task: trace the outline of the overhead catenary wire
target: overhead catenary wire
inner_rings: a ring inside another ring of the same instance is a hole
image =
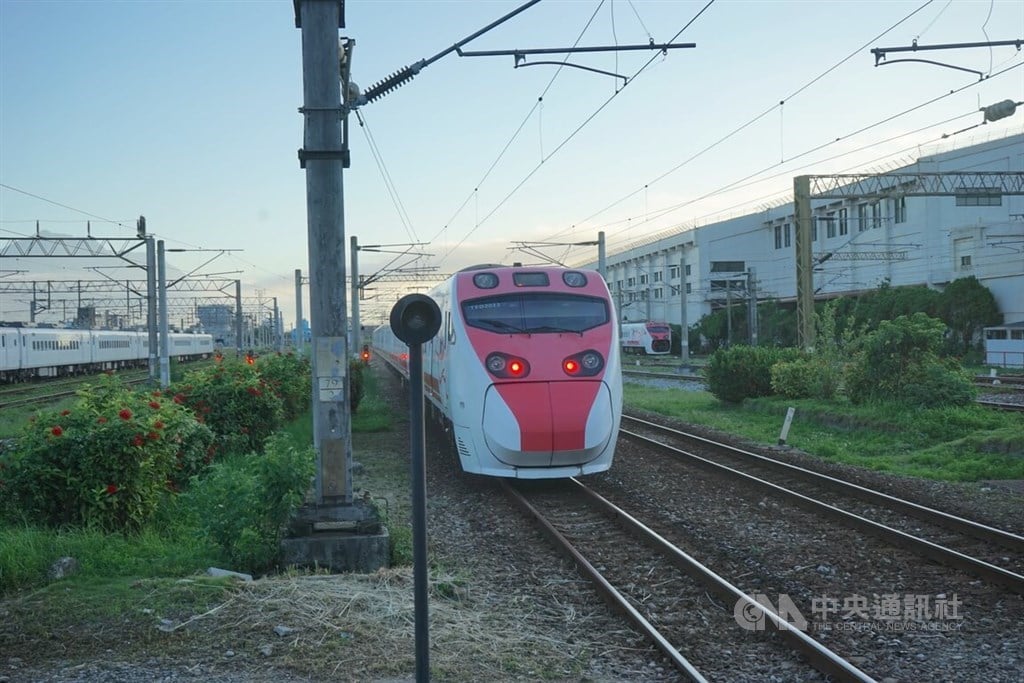
[[[826,76],[859,54],[866,48],[904,23],[930,5],[935,0],[927,0],[923,4],[865,43],[794,91],[738,127],[700,150],[671,168],[645,183],[640,187],[609,204],[579,221],[574,222],[573,225],[579,225],[587,222],[638,194],[642,189],[663,180],[759,121],[775,110],[783,107],[786,102],[791,100],[799,95]],[[568,232],[573,228],[569,227],[553,234],[550,238],[556,238]]]
[[[593,112],[588,116],[566,137],[538,164],[521,179],[456,245],[452,247],[439,259],[439,263],[444,261],[457,248],[464,244],[466,240],[507,202],[542,166],[544,162],[559,152],[606,107],[623,92],[628,85],[642,73],[657,59],[657,54],[650,58],[629,78],[622,88],[618,89]],[[673,42],[702,15],[710,7],[714,4],[715,0],[709,0],[668,42]]]
[[[802,152],[788,159],[785,163],[789,163],[853,137],[905,115],[977,85],[980,81],[976,81],[926,101],[873,123]],[[781,165],[773,164],[715,190],[690,200],[657,210],[659,212],[652,219],[659,218],[671,212],[730,189],[738,189],[735,186]],[[988,80],[1000,76],[1024,65],[1024,61],[992,75]],[[969,115],[977,115],[976,110],[968,114],[959,115],[936,125],[941,125]],[[897,138],[915,133],[935,126],[927,126],[917,131],[901,134]],[[861,151],[866,148],[860,148],[837,156],[840,157]],[[871,148],[895,138],[867,145]],[[816,161],[815,164],[833,160],[838,157]],[[793,169],[776,174],[781,175],[791,173]],[[556,235],[564,234],[564,230]]]
[[[361,129],[362,129],[373,158],[384,183],[387,192],[403,226],[411,242],[418,242],[419,240],[408,213],[402,201],[379,148],[373,136],[368,123],[359,109],[355,111]]]

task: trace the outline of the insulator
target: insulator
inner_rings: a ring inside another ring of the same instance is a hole
[[[983,108],[985,121],[994,121],[1011,116],[1015,113],[1016,104],[1013,100],[1007,99],[997,103]]]
[[[416,73],[412,68],[407,66],[365,91],[364,96],[366,102],[371,102],[388,93],[396,89],[414,77]]]

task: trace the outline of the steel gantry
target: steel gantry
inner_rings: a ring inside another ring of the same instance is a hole
[[[797,319],[799,345],[807,350],[814,347],[813,273],[814,261],[811,248],[812,199],[872,199],[905,197],[976,196],[980,194],[1005,195],[1024,195],[1024,172],[943,172],[930,173],[852,174],[795,176],[794,181],[794,213],[796,228],[795,236]],[[842,253],[831,253],[828,258],[843,259]]]

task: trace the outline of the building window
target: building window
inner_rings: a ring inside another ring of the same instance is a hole
[[[893,200],[893,209],[894,223],[898,224],[906,222],[907,215],[906,214],[906,197],[899,197],[894,199]]]
[[[972,260],[971,255],[964,255],[960,257],[960,270],[967,270],[971,269],[972,265]]]
[[[653,298],[657,300],[661,300],[663,297],[663,289],[661,288],[655,288],[653,291]]]
[[[832,238],[836,237],[836,231],[837,227],[835,219],[835,212],[830,212],[826,215],[827,229],[826,234],[828,238]]]
[[[623,288],[623,280],[618,280],[616,283],[617,288],[620,292]]]
[[[848,209],[842,207],[839,211],[839,235],[844,236],[848,234]]]
[[[685,274],[686,276],[690,276],[691,274],[691,267],[690,265],[686,265],[685,268]]]
[[[641,285],[649,283],[648,282],[648,275],[646,274],[641,274],[640,277],[640,283]]]
[[[686,293],[689,294],[691,293],[691,284],[689,283],[687,283],[685,287],[686,289]]]
[[[784,245],[787,248],[791,246],[791,235],[790,224],[786,223],[783,227],[783,231]]]
[[[873,229],[881,227],[881,207],[880,203],[876,201],[871,204],[872,225],[871,226]]]
[[[662,281],[662,273],[661,271],[657,271],[653,273],[653,282],[658,282]]]
[[[818,238],[818,233],[817,222],[816,220],[812,222],[811,229],[811,238],[812,242],[816,242]]]
[[[1011,330],[1011,339],[1016,340],[1024,340],[1024,330]]]
[[[631,277],[627,278],[627,287],[631,287],[635,286],[636,282],[636,281],[635,277]]]
[[[956,206],[1001,206],[1001,193],[999,188],[978,188],[974,189],[962,189],[957,192],[956,197]]]
[[[669,266],[669,276],[671,279],[675,279],[679,277],[679,266]]]
[[[710,272],[714,273],[719,272],[745,272],[745,262],[741,261],[712,261],[710,265]]]
[[[774,249],[782,249],[782,226],[777,224],[774,228]]]
[[[862,203],[857,205],[857,212],[858,232],[862,232],[868,230],[867,209],[867,205]]]

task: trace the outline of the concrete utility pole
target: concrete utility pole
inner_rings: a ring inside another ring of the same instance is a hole
[[[302,278],[301,269],[295,269],[295,287],[296,315],[295,332],[296,330],[295,350],[296,354],[301,356],[303,352],[304,338],[302,323],[303,318],[302,313]]]
[[[750,346],[758,346],[758,319],[756,283],[756,274],[754,268],[750,268],[747,273],[748,311],[748,323],[750,334]]]
[[[170,384],[169,371],[169,339],[165,257],[165,248],[163,240],[158,240],[157,245],[157,266],[159,301],[159,380],[161,388],[166,388]]]
[[[281,320],[277,297],[273,297],[273,323],[274,347],[276,351],[282,351],[282,336],[283,338]]]
[[[156,257],[154,240],[151,236],[145,238],[146,247],[147,295],[147,321],[148,343],[148,367],[150,380],[156,380],[158,375],[157,304],[156,267]]]
[[[680,286],[679,284],[680,298],[681,356],[681,364],[688,364],[689,358],[687,307],[686,274],[686,249],[682,247],[680,259]]]
[[[235,317],[236,339],[236,358],[241,358],[242,354],[243,338],[243,318],[241,296],[241,284],[240,280],[235,280],[235,307],[236,313]]]
[[[350,237],[351,279],[351,336],[352,344],[351,348],[354,353],[359,353],[361,346],[361,335],[359,309],[359,293],[360,289],[358,265],[358,240],[357,236]]]

